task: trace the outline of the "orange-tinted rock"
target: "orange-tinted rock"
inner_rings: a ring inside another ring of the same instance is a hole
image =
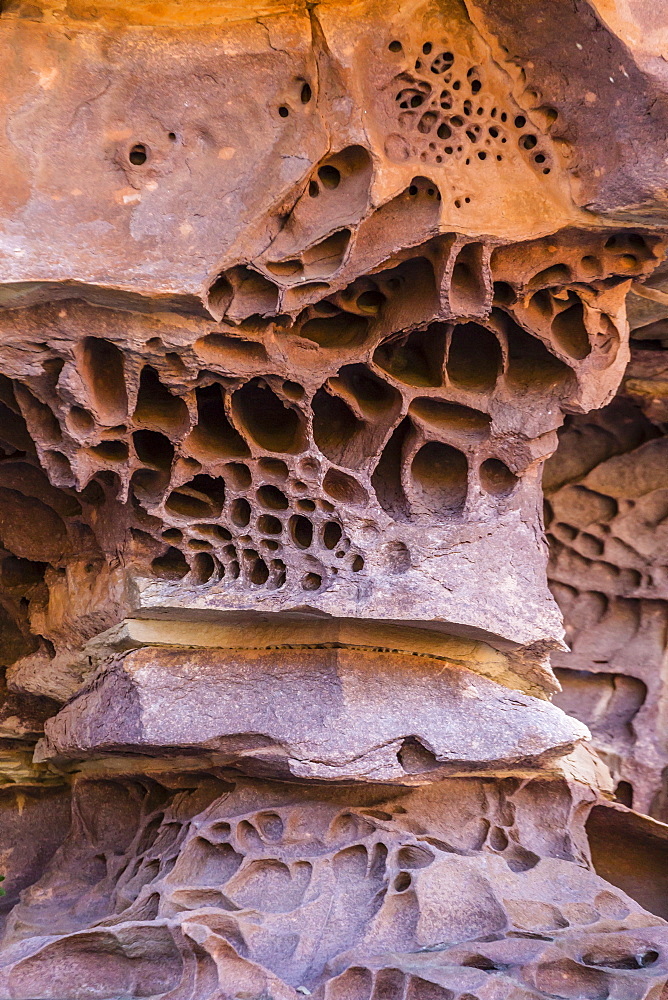
[[[660,897],[668,797],[665,721],[668,318],[665,20],[659,6],[611,0],[417,0],[413,3],[164,0],[4,0],[0,4],[0,171],[0,782],[8,783],[0,867],[9,877],[0,954],[0,995],[17,1000],[121,998],[327,1000],[661,1000],[668,975],[666,930]],[[550,593],[540,504],[547,497]],[[70,834],[66,787],[77,769]]]

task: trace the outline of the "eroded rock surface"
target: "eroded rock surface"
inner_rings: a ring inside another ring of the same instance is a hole
[[[0,872],[7,874],[0,945],[1,1000],[296,1000],[664,1000],[668,988],[666,662],[668,642],[668,267],[665,53],[668,34],[659,7],[604,0],[408,0],[399,4],[183,2],[6,0],[0,4],[1,135],[0,262]]]
[[[581,865],[586,841],[578,816],[584,803],[562,782],[456,780],[417,790],[321,790],[195,775],[121,781],[80,780],[75,789],[73,831],[39,881],[26,892],[8,920],[2,947],[1,990],[18,1000],[38,995],[55,999],[76,986],[77,996],[145,995],[186,998],[232,997],[240,991],[294,999],[306,990],[319,997],[413,996],[450,1000],[454,997],[643,997],[662,985],[668,972],[668,925]]]
[[[665,425],[662,416],[662,379],[665,351],[659,344],[647,350],[638,345],[657,342],[648,335],[647,324],[633,332],[636,347],[618,400],[597,414],[573,420],[563,432],[558,457],[549,463],[545,479],[552,556],[549,569],[553,590],[565,615],[570,653],[556,653],[552,658],[564,690],[556,699],[563,708],[589,725],[598,749],[616,779],[619,801],[665,821],[667,765],[665,701],[668,636],[668,550],[665,537],[668,496]],[[638,392],[641,371],[643,392]]]

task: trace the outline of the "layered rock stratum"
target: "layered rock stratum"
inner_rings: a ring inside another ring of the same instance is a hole
[[[198,0],[1,0],[0,379],[0,863],[6,894],[0,907],[0,1000],[636,1000],[668,1000],[668,73],[668,7],[625,0],[402,0],[398,3]]]

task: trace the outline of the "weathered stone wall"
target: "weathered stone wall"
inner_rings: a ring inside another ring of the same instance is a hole
[[[624,0],[405,0],[391,8],[375,2],[171,3],[1,0],[0,13],[1,136],[0,259],[0,867],[7,892],[0,907],[0,1000],[300,1000],[666,1000],[668,988],[668,776],[666,654],[668,647],[668,299],[666,186],[668,13]]]

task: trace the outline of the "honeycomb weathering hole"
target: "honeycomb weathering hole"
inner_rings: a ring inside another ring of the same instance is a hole
[[[351,476],[337,469],[330,468],[323,479],[323,490],[335,500],[344,503],[350,503],[354,505],[365,504],[368,500],[368,495],[365,489]]]
[[[584,306],[578,297],[571,293],[569,297],[569,305],[555,316],[551,329],[556,343],[568,356],[577,360],[582,360],[592,351],[587,330],[584,321]]]
[[[395,379],[409,385],[439,387],[443,380],[443,369],[446,331],[444,326],[435,325],[425,330],[420,330],[388,340],[378,347],[374,355],[374,362]]]
[[[351,230],[343,229],[333,234],[304,252],[301,259],[303,263],[303,271],[309,279],[326,278],[335,273],[342,265],[351,237]]]
[[[128,407],[128,400],[125,382],[123,352],[111,342],[99,338],[89,337],[83,341],[82,376],[87,385],[91,399],[102,420],[110,424],[119,422],[126,418]]]
[[[188,573],[190,568],[185,558],[178,548],[170,547],[163,555],[154,559],[151,565],[152,571],[154,575],[165,580],[180,580]]]
[[[170,435],[180,435],[187,429],[189,420],[187,406],[183,400],[173,395],[162,383],[156,370],[151,366],[145,366],[142,371],[136,407],[133,416],[135,422]]]
[[[131,149],[128,157],[131,164],[135,166],[140,166],[147,162],[148,156],[148,150],[145,144],[141,143],[136,143]]]
[[[188,447],[194,457],[203,461],[214,460],[221,458],[244,457],[250,454],[250,450],[245,440],[231,424],[226,411],[223,390],[219,384],[213,384],[208,386],[198,387],[196,391],[197,411],[197,423],[188,440]]]
[[[284,404],[268,385],[262,379],[253,379],[234,393],[232,405],[240,425],[244,427],[251,438],[260,446],[271,452],[286,453],[295,453],[303,450],[305,446],[303,419],[295,409]]]
[[[211,287],[208,294],[208,306],[211,314],[217,318],[222,318],[232,300],[233,294],[232,288],[230,282],[224,275],[220,275],[214,282]]]
[[[306,549],[310,547],[313,539],[313,526],[310,520],[302,515],[293,515],[290,520],[290,533],[296,545],[302,549]]]
[[[468,464],[465,455],[457,449],[444,443],[432,441],[423,445],[412,461],[411,470],[417,513],[451,514],[462,510],[465,503],[467,494]]]
[[[321,347],[331,349],[346,348],[358,346],[364,342],[368,330],[369,322],[365,317],[343,312],[327,317],[308,319],[300,329],[300,336],[312,341]]]
[[[257,364],[266,362],[267,358],[266,350],[261,344],[245,340],[239,337],[217,334],[210,334],[195,342],[194,349],[207,363],[228,366],[238,364]]]
[[[488,296],[483,277],[483,262],[484,248],[481,243],[468,244],[459,252],[454,265],[451,279],[450,296],[450,303],[453,314],[459,316],[477,315],[485,311],[485,303]]]
[[[560,385],[572,378],[572,370],[564,363],[549,352],[545,345],[515,324],[511,324],[507,329],[508,359],[506,378],[508,384],[513,390],[521,392],[532,391],[536,392]]]
[[[264,507],[274,510],[287,510],[289,505],[288,499],[284,493],[274,485],[262,485],[257,492],[257,499]]]
[[[487,434],[491,424],[490,415],[460,404],[432,398],[415,398],[410,406],[409,413],[433,428],[461,434],[473,439],[483,439]]]
[[[448,354],[447,365],[448,376],[454,384],[470,390],[484,392],[493,390],[502,368],[502,353],[498,339],[492,332],[476,324],[470,323],[454,328]]]
[[[412,425],[409,419],[405,418],[394,431],[383,451],[372,477],[372,484],[378,500],[382,508],[392,517],[396,520],[406,520],[408,516],[408,507],[403,482],[403,473],[405,454],[407,441],[412,433]]]
[[[174,447],[167,437],[156,431],[143,430],[134,432],[132,437],[134,449],[140,461],[154,467],[163,470],[171,469],[174,456]]]
[[[246,527],[250,522],[252,511],[250,504],[246,498],[237,498],[232,502],[231,509],[231,518],[233,523],[238,527]]]
[[[357,462],[364,460],[364,450],[355,448],[356,438],[364,432],[365,424],[357,418],[344,400],[321,388],[315,395],[313,401],[313,431],[315,443],[324,455],[337,464],[356,465],[355,452],[357,455]]]
[[[486,492],[496,496],[505,496],[511,493],[518,482],[518,479],[504,463],[497,459],[491,458],[483,462],[480,468],[480,478],[482,487]]]

